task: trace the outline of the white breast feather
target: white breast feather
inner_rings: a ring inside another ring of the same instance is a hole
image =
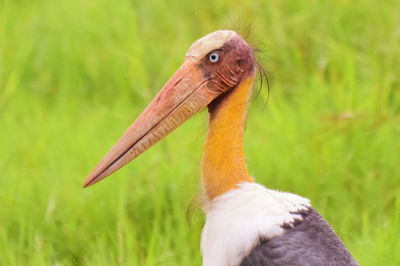
[[[284,230],[281,226],[284,224],[290,224],[295,222],[295,220],[302,220],[302,215],[293,213],[312,207],[308,199],[290,193],[274,191],[255,183],[246,183],[239,185],[239,188],[232,190],[210,201],[206,208],[206,223],[202,231],[201,246],[204,266],[237,266],[256,244],[260,236],[268,239],[282,234]]]

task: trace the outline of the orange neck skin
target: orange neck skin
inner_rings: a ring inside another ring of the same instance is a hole
[[[209,106],[210,118],[208,135],[203,156],[202,167],[202,177],[203,185],[209,200],[211,200],[229,190],[237,187],[237,185],[243,182],[253,182],[253,179],[249,175],[245,161],[243,138],[248,106],[250,99],[254,77],[255,76],[251,75],[240,83],[240,84],[222,98],[213,103]]]

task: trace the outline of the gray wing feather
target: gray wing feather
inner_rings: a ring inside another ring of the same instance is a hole
[[[344,245],[328,224],[315,210],[311,208],[306,212],[302,213],[304,219],[291,228],[285,227],[285,232],[280,236],[269,239],[260,239],[260,242],[243,260],[239,266],[281,266],[285,265],[298,266],[302,265],[313,266],[354,266],[358,265]]]

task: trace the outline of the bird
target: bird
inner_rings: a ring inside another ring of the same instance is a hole
[[[331,227],[312,206],[309,199],[290,193],[273,190],[255,182],[247,169],[243,142],[248,108],[257,74],[258,66],[254,48],[234,30],[218,30],[204,36],[193,43],[186,53],[182,64],[161,89],[156,96],[88,176],[83,186],[87,187],[98,182],[116,171],[141,154],[199,111],[208,108],[209,116],[209,126],[201,164],[201,182],[206,200],[203,205],[206,219],[201,235],[201,250],[204,266],[253,266],[276,265],[359,265]]]

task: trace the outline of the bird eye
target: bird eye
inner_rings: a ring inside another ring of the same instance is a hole
[[[213,53],[209,54],[208,58],[210,62],[215,63],[219,61],[220,56],[218,52],[211,52]]]

